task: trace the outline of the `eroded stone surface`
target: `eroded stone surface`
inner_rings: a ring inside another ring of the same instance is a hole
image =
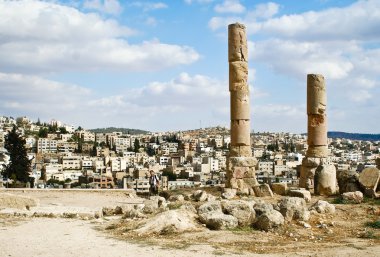
[[[316,169],[316,173],[314,177],[315,181],[315,185],[314,190],[315,194],[330,196],[331,195],[335,195],[338,191],[337,181],[336,176],[336,169],[334,165],[325,164],[320,166]]]
[[[372,189],[376,190],[378,186],[380,177],[380,170],[376,168],[372,167],[367,167],[369,168],[366,168],[360,173],[359,178],[359,182],[361,185],[363,187],[367,189]]]

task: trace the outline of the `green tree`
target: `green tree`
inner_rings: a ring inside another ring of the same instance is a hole
[[[29,181],[29,172],[31,172],[31,163],[27,155],[27,151],[25,147],[25,139],[20,136],[17,132],[16,126],[13,126],[13,128],[6,137],[5,142],[5,147],[10,155],[10,162],[3,173],[3,174],[9,178],[13,178],[17,180],[25,183]]]
[[[68,134],[68,132],[65,127],[59,127],[59,130],[61,134]]]
[[[38,133],[38,137],[42,138],[46,138],[48,134],[48,129],[46,128],[40,128]]]
[[[162,176],[166,176],[168,177],[168,181],[176,181],[177,177],[178,176],[174,173],[166,169],[164,169],[162,173]]]
[[[140,147],[140,143],[138,139],[136,138],[134,142],[134,152],[137,152],[135,153],[139,152]]]

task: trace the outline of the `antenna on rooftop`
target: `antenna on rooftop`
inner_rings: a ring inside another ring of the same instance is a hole
[[[202,122],[203,121],[199,120],[200,124],[200,129],[202,129]]]

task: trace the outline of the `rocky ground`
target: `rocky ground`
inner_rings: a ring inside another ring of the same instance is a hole
[[[80,255],[95,256],[218,256],[364,256],[378,256],[380,249],[380,200],[364,199],[362,203],[358,204],[336,197],[314,197],[307,203],[301,198],[289,201],[282,196],[255,198],[241,198],[237,196],[229,200],[220,199],[221,192],[215,188],[205,192],[176,191],[164,196],[168,199],[158,197],[150,199],[140,198],[124,191],[84,191],[32,190],[0,191],[0,256],[76,256]],[[335,211],[326,207],[310,209],[319,200],[326,201],[331,204]]]

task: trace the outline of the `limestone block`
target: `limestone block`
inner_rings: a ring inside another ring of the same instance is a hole
[[[252,155],[252,151],[250,146],[237,146],[231,145],[230,148],[229,156],[232,157],[251,157]]]
[[[257,160],[255,157],[230,157],[228,160],[229,164],[229,167],[239,166],[242,167],[254,167],[256,166],[258,161]]]
[[[325,115],[318,115],[312,114],[314,115],[308,115],[308,145],[311,146],[323,146],[327,145],[327,119]]]
[[[328,155],[328,150],[326,145],[322,146],[315,146],[309,145],[309,147],[306,154],[309,157],[322,158],[326,158]]]
[[[300,220],[305,221],[309,220],[310,216],[310,212],[308,210],[306,205],[306,201],[304,199],[297,197],[286,197],[281,199],[278,203],[279,209],[280,209],[280,213],[284,216],[285,220],[291,221],[292,220]]]
[[[229,185],[226,184],[226,187],[233,188],[233,189],[237,189],[238,187],[237,180],[234,178],[232,178],[228,180],[230,182],[228,183]]]
[[[273,197],[273,193],[269,185],[267,184],[263,184],[253,187],[256,196],[261,197],[263,197],[268,196]]]
[[[299,189],[295,190],[290,190],[289,193],[290,196],[299,197],[305,199],[306,202],[310,202],[311,200],[311,195],[310,191],[303,189]]]
[[[230,108],[231,120],[249,120],[250,118],[250,109],[249,92],[239,91],[232,91],[230,95]]]
[[[321,164],[321,158],[310,157],[306,157],[302,159],[302,166],[308,167],[312,167],[316,168],[317,167]]]
[[[258,183],[255,177],[250,177],[252,178],[244,178],[242,179],[244,183],[247,186],[245,187],[252,188],[253,188],[258,185]]]
[[[222,195],[222,198],[225,199],[231,199],[235,197],[237,192],[237,190],[232,188],[224,188]]]
[[[337,181],[336,176],[336,169],[334,165],[325,164],[320,166],[319,166],[316,171],[314,178],[314,183],[315,185],[314,190],[315,194],[326,195],[328,196],[336,194],[338,191]]]
[[[319,213],[335,213],[335,207],[334,205],[322,200],[318,200],[317,202],[313,204],[310,208],[310,210],[314,210],[318,212]]]
[[[275,194],[282,195],[286,195],[287,191],[287,183],[283,182],[284,183],[272,183],[271,186],[272,190]]]
[[[237,179],[241,179],[245,177],[245,173],[247,173],[249,169],[249,167],[240,167],[236,166],[231,169],[232,177]]]
[[[303,188],[310,189],[314,188],[314,178],[315,172],[317,168],[315,167],[309,167],[302,165],[301,168],[300,176],[299,181],[299,187]]]
[[[361,203],[363,200],[363,193],[359,191],[354,191],[356,192],[347,192],[342,194],[342,199],[348,201],[356,203]]]
[[[244,61],[237,61],[233,62],[229,62],[229,89],[231,92],[234,91],[242,91],[247,92],[249,91],[248,82],[248,63]]]
[[[307,113],[310,114],[325,114],[327,101],[324,78],[322,75],[314,74],[308,74],[307,77]]]
[[[360,190],[359,185],[359,175],[356,171],[348,170],[343,170],[345,171],[340,171],[337,176],[338,183],[339,187],[339,192],[342,194],[346,192],[353,192],[358,191]]]
[[[222,203],[222,207],[223,213],[231,215],[237,218],[239,226],[249,226],[254,222],[256,215],[252,205],[248,202],[240,200],[235,200],[231,201],[223,201]]]
[[[254,225],[257,228],[262,230],[269,231],[270,229],[274,229],[279,227],[283,225],[285,221],[284,218],[281,213],[275,210],[272,210],[265,212],[257,218],[257,219]]]
[[[248,120],[231,120],[231,144],[234,146],[250,146],[250,121]]]
[[[379,189],[378,186],[379,186],[380,174],[380,170],[376,168],[372,167],[367,167],[369,168],[365,168],[359,175],[359,182],[362,187],[367,190],[369,189],[375,192]]]
[[[246,37],[245,26],[242,24],[237,23],[233,24],[228,25],[228,56],[229,62],[240,61],[247,61],[248,59],[247,39]]]

